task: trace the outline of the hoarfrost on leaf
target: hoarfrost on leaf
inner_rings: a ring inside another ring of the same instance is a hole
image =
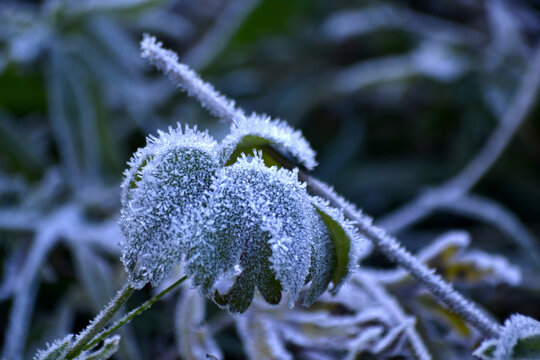
[[[95,351],[91,352],[84,352],[75,358],[75,360],[108,360],[117,352],[120,340],[120,335],[116,335],[111,337],[104,340],[101,348]]]
[[[150,281],[155,286],[169,273],[172,267],[180,262],[191,238],[197,234],[200,210],[204,205],[218,166],[215,150],[216,142],[207,134],[186,126],[184,130],[179,126],[175,129],[169,127],[169,132],[160,132],[158,137],[149,137],[147,146],[137,151],[129,163],[122,186],[122,204],[120,224],[126,239],[121,243],[122,251],[122,261],[128,274],[131,285],[136,288],[140,288]]]
[[[498,360],[531,360],[540,358],[540,322],[524,315],[515,314],[505,321],[500,335],[498,339],[491,339],[484,341],[478,349],[473,354],[481,359]]]
[[[227,307],[232,312],[243,312],[250,306],[256,287],[267,302],[274,304],[280,303],[282,289],[290,293],[289,306],[293,304],[305,283],[309,272],[312,247],[313,236],[310,212],[312,208],[304,186],[298,182],[296,172],[280,169],[266,167],[260,155],[248,158],[244,155],[238,162],[221,170],[212,188],[212,194],[208,202],[207,221],[204,221],[203,233],[188,252],[186,270],[192,277],[194,282],[206,295],[211,296],[211,290],[216,281],[225,278],[231,278],[234,282],[225,295],[215,291],[214,299],[220,306]]]
[[[62,339],[57,340],[47,346],[46,350],[38,350],[36,354],[34,355],[33,360],[61,360],[65,359],[65,357],[69,349],[69,346],[74,335],[70,334]]]
[[[230,134],[225,137],[221,143],[221,156],[223,164],[232,164],[243,153],[250,154],[253,149],[259,149],[264,146],[272,145],[290,155],[299,163],[311,171],[317,164],[315,157],[315,152],[300,131],[292,129],[287,123],[280,120],[275,119],[262,115],[252,114],[251,116],[242,118],[232,124]]]

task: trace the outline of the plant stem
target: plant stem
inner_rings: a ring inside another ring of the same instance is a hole
[[[122,326],[127,323],[147,309],[151,307],[154,303],[171,291],[178,285],[187,279],[187,275],[178,280],[170,286],[158,294],[130,312],[124,316],[113,325],[107,329],[96,335],[92,341],[88,344],[81,349],[83,350],[87,350],[93,347],[112,333]]]
[[[107,324],[120,309],[125,302],[129,299],[134,290],[129,284],[125,284],[123,288],[117,292],[116,296],[112,299],[102,312],[78,335],[74,343],[71,347],[66,356],[66,359],[73,359],[81,353],[86,344],[98,334]]]
[[[466,299],[448,283],[417,259],[408,251],[402,247],[398,241],[383,230],[373,225],[361,214],[353,209],[325,185],[305,172],[300,172],[301,180],[305,181],[312,192],[329,201],[334,207],[343,209],[344,215],[355,222],[358,229],[364,236],[370,240],[387,256],[405,269],[420,282],[424,284],[437,299],[448,306],[452,310],[463,317],[487,338],[495,338],[499,336],[500,330],[500,325],[486,317],[482,311],[472,302]]]

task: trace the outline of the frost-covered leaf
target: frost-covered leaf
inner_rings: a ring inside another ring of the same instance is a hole
[[[204,323],[206,301],[197,291],[185,288],[182,295],[178,301],[175,319],[175,324],[177,336],[177,344],[179,349],[179,353],[182,359],[191,360],[196,360],[203,359],[211,355],[214,359],[219,360],[223,359],[222,353],[212,336],[208,328]]]
[[[214,299],[217,303],[233,312],[244,312],[251,303],[256,287],[267,302],[275,304],[281,301],[281,289],[290,292],[289,305],[293,304],[305,282],[309,272],[313,237],[311,218],[312,206],[303,185],[298,182],[296,173],[284,169],[270,168],[266,167],[261,157],[257,156],[250,158],[242,157],[238,162],[221,170],[213,186],[206,213],[205,229],[188,253],[186,270],[193,278],[194,283],[206,294],[210,295],[212,286],[219,279]]]
[[[327,311],[307,311],[300,314],[291,314],[285,316],[285,321],[277,323],[275,326],[284,338],[298,346],[323,349],[329,348],[342,351],[351,349],[357,342],[357,335],[361,334],[373,326],[382,329],[389,325],[389,318],[379,309],[367,309],[353,315],[333,314]],[[380,335],[385,331],[381,330]]]
[[[126,239],[122,243],[122,261],[129,275],[129,281],[135,288],[140,288],[150,281],[155,286],[169,273],[173,265],[179,263],[192,236],[197,232],[200,209],[204,204],[218,165],[214,151],[216,143],[208,134],[186,127],[183,132],[180,126],[176,129],[170,128],[168,133],[160,132],[158,138],[150,137],[148,145],[144,149],[139,149],[131,160],[122,185],[122,207],[120,223]]]
[[[95,351],[90,351],[84,352],[75,358],[75,360],[105,360],[109,359],[117,352],[120,340],[120,335],[116,335],[111,337],[104,340],[101,348]]]
[[[241,154],[251,154],[254,149],[260,150],[265,146],[270,145],[282,150],[293,157],[299,163],[311,171],[317,164],[315,157],[315,153],[300,131],[294,129],[284,122],[279,120],[273,120],[266,116],[262,116],[254,114],[249,117],[245,117],[238,120],[232,125],[230,134],[224,138],[221,144],[221,155],[223,163],[228,164],[234,163]],[[271,154],[263,154],[272,158]]]
[[[46,349],[37,351],[33,358],[35,360],[61,360],[65,359],[65,357],[69,349],[69,346],[73,337],[74,336],[70,334],[63,338],[55,341],[51,344],[48,345]]]
[[[335,269],[332,275],[332,282],[333,284],[332,293],[337,293],[342,285],[348,280],[353,271],[357,266],[359,257],[359,253],[364,251],[367,241],[360,237],[352,222],[345,219],[342,212],[330,206],[327,202],[320,198],[316,197],[311,197],[312,201],[328,230],[335,252],[336,264]]]
[[[521,273],[519,269],[508,262],[504,257],[477,250],[466,250],[470,242],[470,237],[466,232],[460,231],[453,231],[445,234],[435,240],[433,244],[420,252],[419,257],[423,260],[428,263],[430,267],[437,268],[443,277],[452,282],[476,283],[485,282],[493,284],[506,283],[510,285],[518,285],[521,279]]]
[[[529,317],[518,314],[514,314],[508,319],[505,322],[499,337],[500,338],[487,340],[473,353],[482,359],[497,360],[532,360],[540,358],[540,322]]]
[[[468,233],[463,231],[449,231],[438,237],[431,243],[418,252],[418,258],[432,268],[436,268],[441,275],[446,279],[452,282],[461,282],[465,284],[474,284],[482,282],[494,285],[504,283],[515,286],[519,284],[521,280],[521,272],[519,268],[511,264],[503,257],[498,255],[490,254],[477,250],[467,250],[471,240]],[[380,272],[377,276],[380,280],[386,283],[394,283],[409,278],[409,275],[401,269],[393,272]]]

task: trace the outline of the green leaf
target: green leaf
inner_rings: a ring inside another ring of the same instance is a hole
[[[120,338],[119,334],[111,337],[104,340],[104,344],[99,350],[89,353],[83,353],[74,360],[105,360],[109,359],[117,352],[119,344]]]
[[[518,340],[518,342],[514,348],[513,359],[519,360],[540,359],[540,334],[534,336],[528,337]]]
[[[506,320],[498,338],[484,341],[478,349],[472,354],[483,360],[533,360],[540,359],[540,322],[532,318],[518,314],[515,314]]]
[[[56,341],[51,344],[44,350],[40,350],[34,355],[33,360],[61,360],[65,359],[73,335],[70,334],[62,339]]]
[[[265,165],[269,167],[272,166],[276,166],[281,167],[278,161],[265,151],[264,152],[264,147],[270,145],[270,141],[266,139],[259,136],[249,135],[245,135],[242,139],[238,144],[226,163],[226,166],[232,165],[243,154],[252,154],[254,150],[258,151],[262,151],[262,155]]]
[[[328,228],[332,241],[336,251],[336,268],[332,277],[332,281],[335,287],[342,282],[349,275],[351,259],[351,242],[352,240],[340,223],[325,213],[319,208],[317,206],[317,210]]]

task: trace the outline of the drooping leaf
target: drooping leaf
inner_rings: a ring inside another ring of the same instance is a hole
[[[251,303],[255,287],[268,302],[277,303],[281,298],[281,289],[290,292],[289,302],[292,306],[305,282],[309,271],[313,237],[310,217],[306,215],[312,207],[303,185],[298,182],[296,173],[287,170],[266,167],[259,153],[254,158],[243,157],[233,165],[223,168],[212,187],[212,194],[209,199],[204,231],[199,241],[194,243],[188,253],[186,271],[193,276],[194,283],[207,295],[211,295],[211,289],[218,279],[220,283],[229,282],[229,288],[216,292],[214,299],[219,305],[228,307],[231,312],[244,312]]]
[[[137,152],[130,162],[122,187],[122,207],[120,224],[126,239],[122,243],[122,261],[129,275],[129,280],[134,287],[140,288],[150,281],[155,286],[169,273],[172,267],[180,262],[191,238],[197,233],[199,225],[197,221],[218,167],[214,152],[215,142],[208,134],[186,127],[184,131],[179,127],[175,129],[169,129],[169,133],[159,132],[159,138],[151,137],[147,146]]]

